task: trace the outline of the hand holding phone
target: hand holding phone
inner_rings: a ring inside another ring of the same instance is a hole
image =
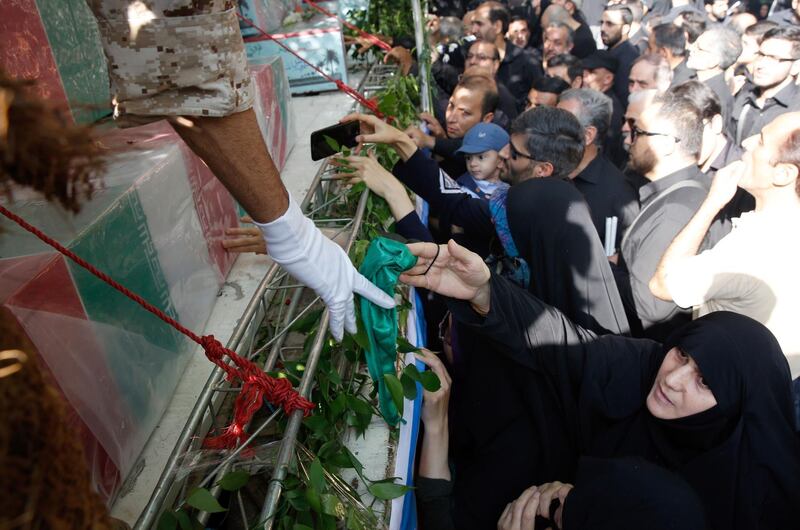
[[[312,160],[316,161],[335,154],[339,151],[334,146],[353,148],[359,144],[356,139],[360,132],[360,125],[358,121],[351,121],[344,123],[340,123],[312,132],[310,138]]]

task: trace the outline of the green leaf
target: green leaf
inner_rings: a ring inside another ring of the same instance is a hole
[[[230,491],[237,491],[246,485],[250,477],[248,473],[244,471],[233,471],[228,473],[219,481],[219,485],[223,490]]]
[[[318,458],[315,458],[309,467],[309,479],[312,486],[319,492],[324,492],[326,488],[326,484],[324,474],[324,469]]]
[[[308,417],[303,420],[303,424],[318,437],[324,437],[329,429],[330,424],[323,415],[316,414]]]
[[[401,496],[413,488],[401,484],[397,484],[393,482],[374,482],[368,487],[368,491],[375,497],[382,500],[390,500]]]
[[[361,348],[365,350],[369,350],[370,346],[369,341],[367,334],[362,325],[358,327],[358,332],[352,337],[355,341]]]
[[[420,374],[421,376],[421,383],[424,389],[430,392],[434,392],[440,389],[441,383],[437,375],[433,371],[427,370]]]
[[[321,316],[322,308],[317,310],[311,311],[297,321],[290,327],[290,331],[293,331],[301,333],[307,333],[313,329],[317,324]]]
[[[343,505],[339,498],[334,495],[328,494],[324,494],[321,496],[322,504],[322,512],[329,515],[342,519],[345,514],[345,510]]]
[[[333,151],[338,153],[341,150],[340,145],[335,139],[327,135],[323,135],[323,137],[326,143]]]
[[[182,509],[175,513],[181,530],[193,530],[194,526],[192,520],[189,516],[189,514]]]
[[[315,488],[312,486],[305,491],[306,498],[312,510],[320,514],[322,509],[321,500],[319,494]]]
[[[314,530],[314,529],[308,526],[300,524],[294,524],[293,529],[294,530]]]
[[[350,461],[352,466],[361,479],[365,481],[367,480],[363,474],[363,465],[358,459],[347,447],[343,447],[345,453],[348,457]]]
[[[340,393],[334,400],[329,403],[330,415],[335,417],[340,415],[345,410],[346,404],[346,398],[345,394]]]
[[[204,488],[195,488],[188,496],[186,501],[189,506],[208,513],[217,513],[227,511],[209,491]]]
[[[417,352],[421,350],[414,346],[403,337],[398,336],[397,341],[397,348],[398,352],[402,353]]]
[[[390,394],[400,416],[402,416],[404,407],[403,386],[396,376],[392,374],[384,374],[384,381],[385,381]]]
[[[421,374],[417,368],[414,364],[407,364],[403,370],[403,374],[406,375],[416,382],[422,382]]]
[[[371,417],[372,413],[372,410],[369,404],[364,400],[362,398],[351,395],[347,395],[346,400],[348,405],[356,414],[361,415],[367,415]]]
[[[417,396],[417,384],[415,380],[411,378],[408,374],[404,373],[401,376],[400,380],[402,387],[404,397],[410,400],[414,400]]]
[[[158,523],[157,530],[176,530],[178,526],[178,520],[175,513],[171,511],[166,511],[161,514]]]

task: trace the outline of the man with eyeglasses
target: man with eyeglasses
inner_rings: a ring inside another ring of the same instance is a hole
[[[521,105],[507,87],[497,79],[497,74],[500,64],[500,58],[499,53],[494,43],[486,41],[477,41],[470,47],[466,57],[466,67],[462,76],[472,75],[481,73],[490,77],[495,80],[499,99],[493,122],[507,129],[511,122],[519,113]]]
[[[619,262],[613,269],[634,334],[662,341],[678,326],[690,320],[690,315],[671,302],[660,300],[653,295],[648,285],[665,250],[698,209],[708,191],[707,179],[700,172],[697,162],[702,143],[703,129],[702,117],[696,108],[684,99],[675,97],[670,91],[656,98],[629,127],[631,131],[629,168],[645,177],[650,182],[639,189],[640,211],[623,237]]]
[[[482,2],[475,11],[471,22],[471,26],[474,37],[479,41],[491,42],[495,44],[500,57],[500,65],[497,72],[497,79],[503,83],[511,92],[517,101],[523,101],[534,79],[544,74],[543,70],[531,54],[511,43],[506,37],[510,20],[508,9],[501,3],[494,1]]]
[[[718,171],[707,197],[689,223],[681,231],[666,251],[650,284],[651,291],[662,300],[673,300],[682,307],[694,309],[697,316],[720,310],[734,311],[758,320],[774,334],[787,358],[794,378],[800,376],[800,326],[796,323],[800,307],[800,284],[797,280],[797,267],[800,262],[800,248],[795,241],[800,225],[800,189],[798,182],[800,151],[800,113],[794,112],[781,115],[763,128],[759,134],[746,140],[743,159]],[[704,236],[715,219],[737,191],[737,186],[755,196],[756,210],[742,215],[731,232],[710,249],[700,253]]]
[[[440,223],[450,226],[455,225],[461,229],[465,246],[486,258],[489,254],[491,242],[497,238],[488,201],[474,197],[460,189],[459,185],[440,168],[436,161],[427,156],[402,132],[371,116],[357,115],[358,120],[380,132],[367,137],[372,141],[388,144],[396,149],[401,159],[393,169],[394,175],[414,192],[428,202],[431,209],[438,212]],[[577,119],[569,112],[551,107],[537,107],[518,116],[512,124],[509,145],[498,152],[505,162],[501,178],[512,186],[529,179],[547,177],[565,178],[577,167],[583,155],[584,145],[583,129]]]
[[[800,71],[800,27],[777,27],[768,31],[763,38],[753,66],[752,82],[746,84],[737,95],[733,105],[730,128],[737,144],[742,145],[747,138],[759,134],[762,128],[781,114],[800,109],[800,91],[795,78]]]

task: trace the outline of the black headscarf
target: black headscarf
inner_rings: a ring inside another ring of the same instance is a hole
[[[787,362],[777,341],[767,328],[749,317],[729,312],[714,312],[683,326],[665,342],[662,349],[642,358],[640,366],[641,381],[618,380],[616,384],[604,386],[583,385],[581,412],[585,445],[589,454],[600,456],[641,455],[677,472],[696,490],[704,504],[711,526],[716,529],[795,528],[800,527],[800,442],[794,430],[791,378]],[[664,356],[675,346],[693,358],[717,401],[717,405],[702,413],[676,420],[661,420],[652,416],[646,407],[646,399]],[[596,419],[598,412],[606,418],[618,419],[613,426],[601,431],[590,427],[608,423]],[[631,387],[639,391],[638,412],[632,412]],[[587,354],[585,378],[592,373],[593,359]]]
[[[452,337],[457,358],[451,402],[452,452],[456,466],[454,490],[456,502],[456,526],[461,529],[494,527],[504,506],[530,485],[572,476],[577,458],[576,436],[565,429],[561,396],[542,374],[526,369],[499,355],[493,355],[485,340],[468,327],[456,326]],[[531,179],[514,186],[508,192],[507,213],[512,236],[520,253],[531,268],[530,292],[560,310],[583,326],[600,333],[627,333],[627,320],[606,258],[582,195],[569,183],[555,178]]]
[[[562,530],[703,530],[707,528],[703,506],[695,491],[679,476],[642,459],[630,457],[609,459],[581,458],[574,486],[567,497],[562,516]]]
[[[605,253],[594,226],[587,206],[580,192],[568,182],[554,178],[538,178],[525,181],[512,187],[508,192],[507,213],[510,230],[520,254],[527,262],[531,271],[530,292],[546,303],[555,307],[580,326],[598,333],[626,334],[629,329],[623,306]]]

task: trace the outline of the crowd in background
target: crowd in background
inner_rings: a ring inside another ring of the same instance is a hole
[[[429,345],[443,356],[424,351],[419,357],[441,377],[442,389],[425,395],[417,497],[421,528],[643,528],[786,529],[800,527],[800,446],[797,435],[800,364],[800,286],[796,272],[800,257],[796,236],[800,223],[800,0],[790,6],[673,0],[450,2],[435,1],[429,23],[435,96],[433,112],[420,114],[421,124],[401,131],[370,115],[349,115],[344,121],[361,120],[361,142],[390,144],[401,158],[395,167],[384,169],[370,155],[347,158],[355,177],[389,202],[399,233],[410,240],[419,265],[400,279],[423,289]],[[419,68],[410,50],[398,47],[389,54],[407,73]],[[431,208],[428,224],[420,220],[405,188],[425,199]]]

